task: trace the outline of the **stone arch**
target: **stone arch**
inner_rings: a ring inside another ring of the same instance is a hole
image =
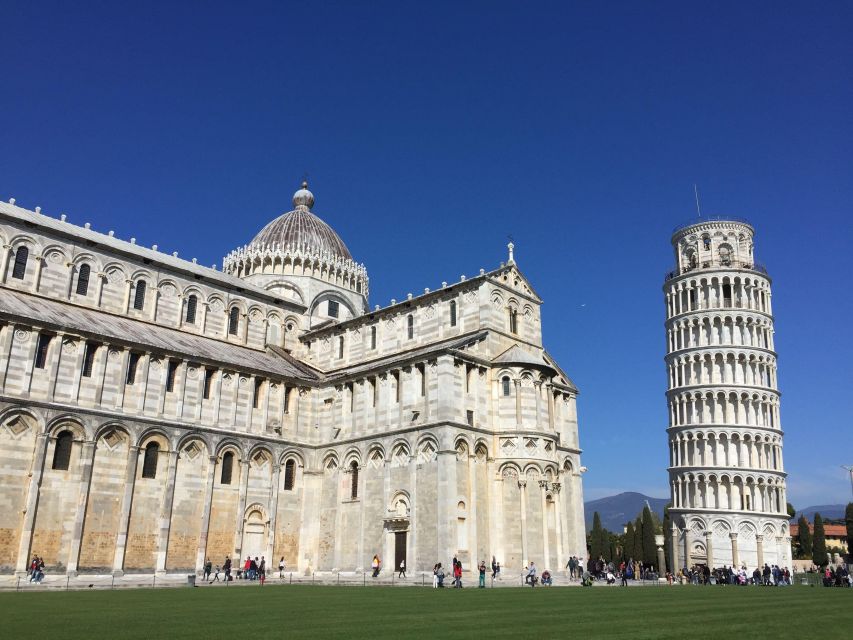
[[[339,461],[338,454],[334,451],[329,451],[324,455],[323,460],[323,470],[327,472],[331,472],[336,471],[339,467]]]
[[[512,462],[508,462],[503,464],[499,468],[499,476],[505,478],[517,478],[521,477],[521,469],[516,463]]]
[[[63,414],[54,418],[46,425],[45,432],[52,437],[56,437],[58,433],[65,430],[69,430],[73,433],[75,440],[85,439],[91,431],[81,419],[73,414]]]
[[[362,455],[360,450],[355,447],[350,447],[346,452],[343,457],[344,467],[348,469],[352,462],[355,461],[359,467],[362,467]]]
[[[296,464],[301,467],[305,465],[303,453],[300,450],[293,447],[289,447],[283,451],[279,457],[279,465],[284,465],[287,461],[291,459],[295,460]]]
[[[408,492],[404,490],[396,490],[388,504],[388,512],[392,513],[401,518],[409,516],[411,507],[411,498]]]
[[[149,442],[154,441],[160,446],[161,453],[171,451],[172,449],[172,441],[164,431],[156,427],[152,427],[142,432],[137,439],[136,446],[143,451]]]
[[[232,438],[226,438],[218,442],[214,450],[214,455],[220,458],[228,451],[232,452],[236,455],[237,459],[244,459],[245,453],[241,442]]]

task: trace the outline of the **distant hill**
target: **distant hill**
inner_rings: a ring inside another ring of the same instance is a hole
[[[818,511],[823,519],[844,519],[846,506],[842,504],[836,504],[832,505],[821,505],[811,506],[801,510],[798,510],[795,517],[792,521],[796,521],[801,515],[805,515],[809,522],[813,521],[815,513]]]
[[[601,518],[602,526],[610,531],[621,533],[625,524],[635,519],[641,512],[647,499],[651,508],[662,520],[664,507],[668,504],[669,499],[652,498],[636,492],[625,492],[617,495],[586,502],[584,506],[587,531],[591,530],[593,522],[593,515],[597,511]]]

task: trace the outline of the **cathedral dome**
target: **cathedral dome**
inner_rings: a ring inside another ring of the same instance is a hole
[[[303,182],[302,187],[293,196],[294,210],[283,214],[266,225],[247,246],[251,247],[302,250],[309,254],[352,260],[350,252],[341,238],[330,226],[310,211],[314,203],[314,196],[307,188],[307,182]]]

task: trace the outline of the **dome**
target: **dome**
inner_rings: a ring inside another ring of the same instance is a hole
[[[302,188],[293,195],[294,210],[286,213],[273,220],[262,229],[249,244],[249,247],[303,248],[312,254],[327,255],[333,258],[352,260],[351,254],[343,241],[331,227],[310,211],[314,203],[314,196],[307,188],[307,183],[303,181]]]

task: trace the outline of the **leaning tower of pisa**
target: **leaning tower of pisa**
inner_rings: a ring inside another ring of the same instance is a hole
[[[675,255],[675,267],[665,278],[666,325],[669,424],[668,431],[672,529],[671,566],[678,568],[697,564],[757,567],[766,563],[789,567],[791,559],[784,470],[770,282],[766,269],[753,260],[753,227],[744,220],[730,219],[701,219],[675,229],[671,240]]]

